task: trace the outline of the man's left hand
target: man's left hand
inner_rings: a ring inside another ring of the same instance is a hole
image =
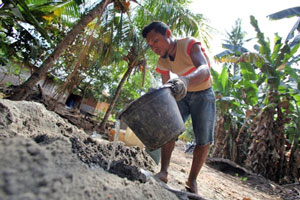
[[[175,78],[168,81],[167,84],[171,84],[171,88],[173,95],[176,100],[176,101],[180,101],[183,97],[184,98],[187,93],[187,89],[189,84],[189,79],[185,77],[177,77],[179,78]]]

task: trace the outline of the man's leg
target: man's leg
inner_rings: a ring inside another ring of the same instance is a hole
[[[214,134],[215,119],[216,113],[215,96],[212,88],[206,90],[194,93],[194,98],[190,102],[191,108],[190,108],[196,145],[193,154],[193,160],[190,172],[186,184],[191,192],[198,193],[197,182],[197,177],[199,173],[201,168],[205,162],[209,151],[210,144],[213,144]]]
[[[161,167],[160,172],[155,175],[155,177],[159,178],[162,181],[166,183],[168,182],[167,175],[168,177],[168,170],[172,153],[173,149],[174,151],[175,144],[175,140],[171,141],[162,146],[161,151]]]
[[[210,144],[209,144],[202,146],[196,145],[193,154],[193,159],[191,168],[188,179],[186,183],[191,193],[192,192],[198,194],[197,181],[197,177],[200,171],[200,170],[204,163],[207,157],[209,150]]]

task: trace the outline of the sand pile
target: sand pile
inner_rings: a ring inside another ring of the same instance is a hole
[[[118,143],[115,158],[109,171],[106,170],[109,158],[112,151],[112,144],[105,140],[95,139],[90,136],[80,129],[72,125],[53,112],[47,111],[42,104],[24,101],[12,101],[0,99],[0,199],[7,200],[65,199],[79,200],[88,199],[177,199],[176,195],[163,188],[155,181],[151,178],[146,183],[146,177],[141,171],[141,169],[153,172],[155,166],[154,162],[147,153],[137,147],[130,148],[123,145],[123,143]]]

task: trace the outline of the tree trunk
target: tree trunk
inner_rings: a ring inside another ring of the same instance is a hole
[[[251,169],[254,173],[258,173],[267,178],[278,183],[279,183],[285,179],[284,169],[287,165],[287,160],[285,155],[284,136],[284,132],[285,118],[281,111],[281,107],[278,107],[279,103],[279,95],[277,91],[269,91],[268,98],[269,105],[262,110],[253,121],[249,128],[249,132],[252,138],[252,142],[248,150],[248,154],[245,163],[247,168]]]
[[[228,119],[224,116],[221,114],[220,114],[219,118],[216,123],[215,134],[214,138],[215,142],[212,151],[212,157],[216,157],[221,158],[230,159],[230,150],[228,140],[229,142],[229,133],[230,132],[226,131],[225,124]]]
[[[34,86],[48,71],[54,64],[55,62],[67,48],[74,40],[79,33],[97,16],[101,17],[107,5],[113,2],[113,0],[103,0],[93,9],[86,15],[81,18],[80,20],[72,29],[66,36],[58,45],[54,50],[52,54],[47,58],[40,68],[34,72],[28,80],[21,85],[16,88],[13,95],[9,97],[9,99],[14,100],[22,100],[26,99],[31,92]]]
[[[111,112],[113,109],[120,93],[123,86],[125,82],[125,81],[131,73],[135,65],[134,64],[130,64],[126,72],[122,78],[118,86],[115,94],[111,103],[110,104],[108,109],[100,125],[100,130],[101,130],[105,131],[105,127],[108,120],[108,118],[111,113]]]
[[[79,76],[80,75],[78,73],[79,69],[85,70],[83,69],[88,67],[80,65],[85,58],[88,51],[90,47],[90,45],[93,40],[94,39],[93,34],[97,26],[98,27],[100,23],[100,22],[99,18],[93,30],[88,38],[87,42],[84,48],[81,50],[80,55],[77,61],[73,70],[69,75],[66,80],[58,90],[57,93],[57,95],[55,95],[54,99],[56,99],[54,103],[50,109],[48,110],[55,110],[55,106],[56,106],[60,98],[62,97],[68,87],[70,89],[69,92],[71,93],[75,87],[76,86],[76,82],[79,84],[81,80],[79,81],[78,82]]]

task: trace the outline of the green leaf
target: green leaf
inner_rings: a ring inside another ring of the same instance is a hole
[[[285,55],[283,63],[287,63],[289,59],[293,57],[297,52],[300,46],[300,41],[298,44],[293,46],[289,53]]]
[[[258,101],[257,93],[258,91],[257,85],[255,83],[251,83],[250,81],[245,80],[243,81],[245,89],[246,97],[245,101],[251,105],[255,105]]]
[[[285,68],[285,72],[291,76],[291,78],[293,78],[299,85],[300,81],[300,78],[298,74],[296,72],[296,70],[295,70],[289,66],[286,66]]]
[[[228,75],[227,68],[223,67],[222,71],[220,75],[220,81],[222,88],[222,92],[223,94],[227,94],[228,92]]]
[[[297,105],[300,106],[300,95],[298,94],[294,95],[293,94],[293,98],[295,99]]]
[[[13,7],[15,8],[11,8],[13,14],[18,18],[24,21],[26,20],[24,18],[18,7]]]
[[[295,16],[300,16],[300,7],[292,7],[294,8],[285,9],[281,11],[271,14],[266,17],[268,17],[273,20],[278,20],[280,19],[287,18]]]
[[[259,48],[259,50],[262,55],[266,57],[266,59],[270,61],[270,51],[271,53],[270,47],[270,43],[265,40],[264,35],[260,30],[258,26],[258,23],[254,16],[251,15],[250,18],[251,25],[255,28],[255,30],[257,33],[258,43],[262,45]]]
[[[48,35],[47,31],[43,28],[36,18],[35,18],[26,4],[24,0],[18,0],[17,2],[21,7],[23,10],[23,11],[26,15],[28,19],[27,18],[27,22],[33,25],[42,35],[49,43],[50,44],[52,44],[52,42],[49,36]]]
[[[274,44],[273,52],[271,56],[271,61],[277,60],[276,59],[278,56],[279,50],[280,52],[280,48],[282,45],[281,40],[282,38],[278,36],[277,32],[275,35],[276,35],[274,39],[275,45]]]
[[[244,177],[243,176],[242,181],[247,181],[248,179],[248,177]]]
[[[262,110],[264,113],[266,109],[272,108],[276,108],[277,106],[277,104],[276,103],[273,103],[265,105],[262,109]]]
[[[16,66],[13,73],[15,75],[19,75],[21,71],[20,67],[18,66]]]
[[[213,86],[216,91],[221,92],[222,92],[222,87],[220,79],[219,80],[220,74],[218,72],[213,69],[211,69],[211,73],[213,77]]]
[[[241,63],[241,72],[243,76],[244,79],[249,80],[256,80],[258,79],[258,75],[256,74],[254,69],[252,65],[249,64],[251,63]]]

